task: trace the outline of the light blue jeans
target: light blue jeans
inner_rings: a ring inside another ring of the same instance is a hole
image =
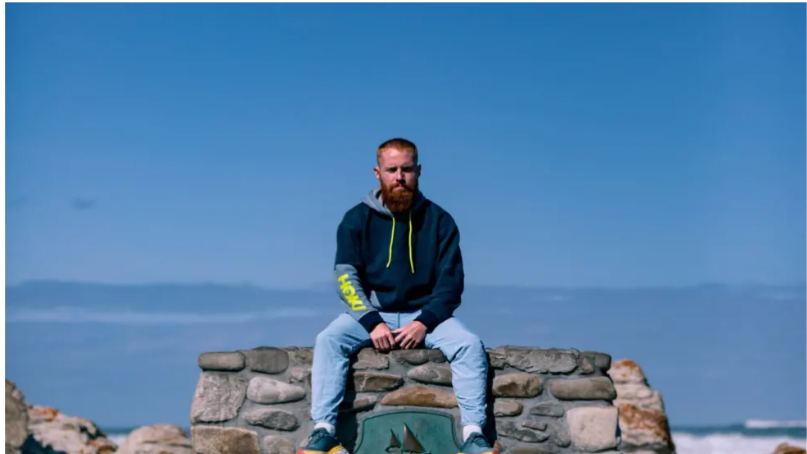
[[[347,314],[343,312],[316,337],[312,373],[312,418],[315,424],[323,422],[336,426],[338,408],[344,397],[350,356],[359,349],[373,345],[370,336],[363,326]],[[425,347],[439,349],[449,361],[452,372],[452,384],[460,409],[462,426],[473,424],[484,428],[486,421],[486,391],[488,368],[486,353],[482,341],[453,316],[440,324],[431,332],[426,334],[424,341]],[[397,329],[413,321],[419,315],[420,311],[409,313],[379,313],[391,330]]]

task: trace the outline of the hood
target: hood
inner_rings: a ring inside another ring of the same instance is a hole
[[[387,207],[383,204],[381,192],[382,192],[380,186],[371,190],[362,200],[362,202],[370,207],[377,212],[392,217],[392,214]],[[419,189],[415,196],[415,200],[411,211],[417,211],[422,205],[425,200],[425,198]]]

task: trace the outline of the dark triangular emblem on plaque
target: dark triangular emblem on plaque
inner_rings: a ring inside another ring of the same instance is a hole
[[[384,450],[391,454],[431,454],[425,450],[406,424],[404,423],[403,438],[402,444],[398,439],[390,428],[390,441],[389,446]]]

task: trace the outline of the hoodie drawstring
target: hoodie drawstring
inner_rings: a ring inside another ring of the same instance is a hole
[[[408,238],[409,254],[410,268],[412,273],[415,274],[412,252],[412,216],[410,210],[409,215],[409,231]],[[392,216],[393,223],[390,243],[389,250],[389,257],[387,265],[387,268],[389,268],[391,263],[392,255],[392,251],[394,240],[395,229],[396,221],[394,216]]]

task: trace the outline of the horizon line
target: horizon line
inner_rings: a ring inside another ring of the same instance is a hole
[[[100,287],[136,288],[151,287],[224,287],[282,291],[324,291],[333,285],[328,282],[320,282],[302,286],[286,287],[261,284],[246,281],[242,282],[235,282],[204,280],[194,281],[144,281],[136,282],[75,280],[63,279],[46,279],[29,279],[5,284],[6,289],[10,288],[37,285],[80,285]],[[533,290],[643,290],[674,289],[678,290],[711,288],[757,288],[761,287],[778,288],[807,287],[807,282],[773,283],[758,282],[752,281],[739,283],[735,282],[715,282],[703,281],[698,283],[678,284],[653,284],[619,285],[587,284],[575,285],[503,283],[499,284],[481,283],[471,283],[466,281],[465,287],[486,288],[501,288]]]

